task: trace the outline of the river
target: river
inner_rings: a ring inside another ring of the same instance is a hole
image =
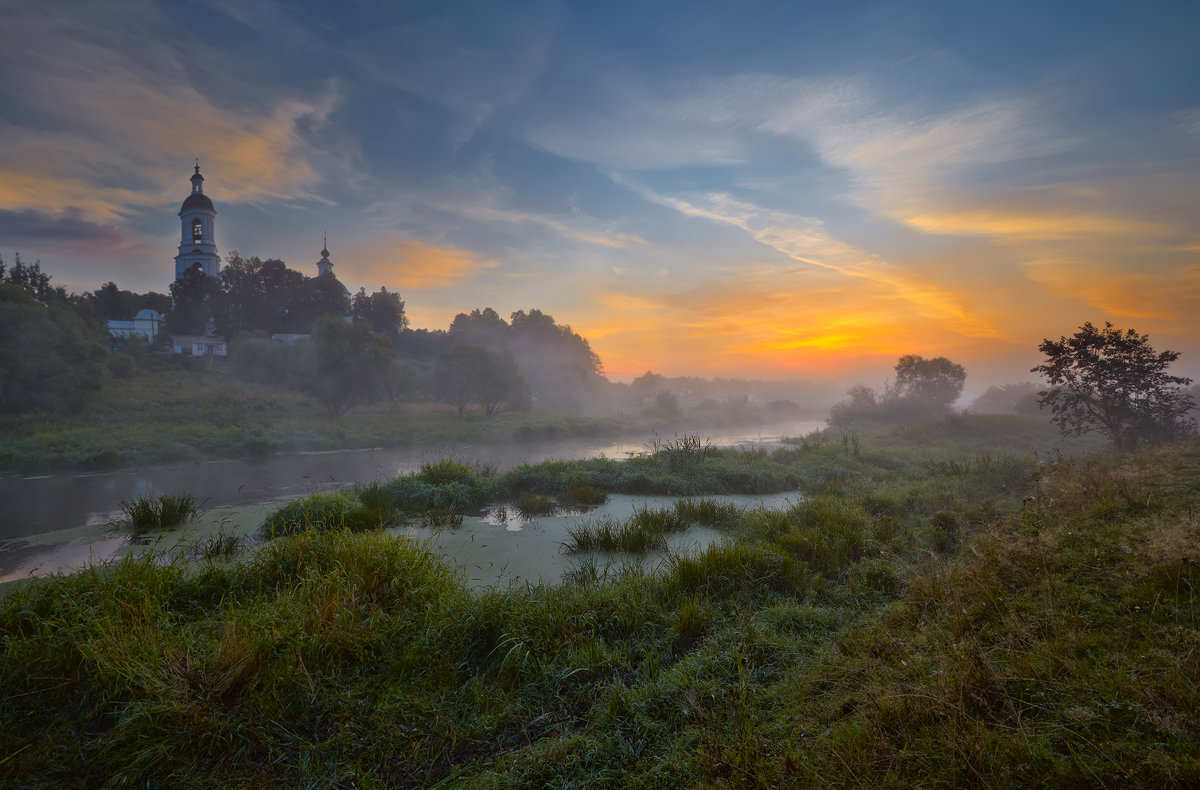
[[[296,453],[256,459],[199,462],[111,472],[0,476],[0,582],[69,571],[146,550],[106,526],[121,514],[121,502],[140,495],[192,493],[204,513],[181,530],[162,537],[151,548],[169,551],[180,543],[218,532],[250,536],[266,514],[281,503],[317,491],[335,489],[418,471],[423,463],[449,457],[471,464],[490,464],[501,471],[524,462],[604,456],[620,459],[647,449],[645,441],[562,441],[513,445],[446,444],[392,449]],[[559,536],[580,514],[561,514],[526,525],[492,524],[486,517],[466,519],[462,528],[440,534],[404,529],[460,565],[475,583],[556,578],[565,567],[557,552]],[[715,434],[705,438],[719,446],[772,444],[784,435],[797,436],[824,426],[819,422],[809,420],[787,422],[735,433]],[[613,497],[603,511],[615,516],[630,510],[645,498]]]

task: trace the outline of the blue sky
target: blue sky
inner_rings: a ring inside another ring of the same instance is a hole
[[[989,380],[1028,380],[1039,339],[1107,320],[1150,333],[1157,346],[1181,350],[1184,371],[1200,371],[1200,47],[1200,3],[560,3],[294,3],[227,0],[196,2],[8,2],[0,10],[0,256],[38,258],[58,282],[86,291],[110,279],[127,288],[165,290],[173,273],[179,207],[197,156],[218,209],[217,241],[220,251],[279,258],[312,275],[326,229],[338,276],[350,287],[386,285],[404,295],[414,325],[444,329],[456,312],[491,305],[502,314],[537,306],[589,337],[615,379],[642,373],[881,379],[899,354],[947,355]]]

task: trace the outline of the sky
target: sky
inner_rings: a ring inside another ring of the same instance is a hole
[[[385,286],[403,296],[412,326],[445,330],[456,313],[489,306],[502,313],[539,308],[588,338],[612,380],[628,380],[642,373],[883,382],[899,355],[946,356],[967,366],[969,383],[1033,380],[1040,339],[1070,335],[1085,321],[1147,332],[1156,348],[1182,352],[1176,372],[1200,375],[1200,2],[658,2],[282,2],[275,0],[0,0],[0,257],[39,260],[56,283],[81,292],[111,281],[131,291],[168,290],[180,235],[177,215],[197,158],[217,210],[216,241],[222,254],[279,258],[313,276],[326,231],[335,274],[353,290]]]

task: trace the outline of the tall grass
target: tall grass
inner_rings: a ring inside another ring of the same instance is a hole
[[[117,519],[115,526],[129,533],[136,538],[153,531],[160,531],[174,528],[200,515],[193,495],[183,493],[161,495],[139,495],[130,500],[123,500],[121,504],[122,516]]]

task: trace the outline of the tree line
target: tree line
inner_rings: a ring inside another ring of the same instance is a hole
[[[1197,434],[1197,388],[1188,389],[1193,379],[1171,374],[1168,369],[1181,355],[1175,351],[1155,351],[1148,336],[1131,329],[1117,329],[1109,322],[1101,329],[1086,321],[1073,336],[1042,340],[1038,347],[1046,360],[1030,370],[1046,379],[1044,390],[1031,383],[993,386],[976,401],[976,405],[1027,414],[1044,409],[1064,435],[1101,434],[1120,450],[1129,450],[1148,443],[1173,440]],[[849,389],[847,398],[834,406],[827,421],[845,431],[858,422],[907,422],[938,417],[950,413],[965,386],[966,369],[944,357],[928,359],[915,355],[905,355],[895,365],[895,379],[879,391],[861,384]]]
[[[516,311],[506,320],[490,307],[459,314],[447,330],[410,330],[403,299],[383,286],[372,294],[363,289],[352,295],[330,272],[309,278],[273,258],[244,257],[233,251],[215,279],[194,268],[170,285],[168,294],[130,292],[108,281],[92,293],[70,294],[41,270],[40,263],[27,264],[18,257],[10,268],[0,258],[0,329],[10,341],[0,353],[0,412],[57,411],[76,408],[108,378],[132,376],[154,351],[137,340],[114,340],[107,335],[106,321],[131,319],[143,308],[166,314],[167,335],[218,334],[229,341],[230,369],[240,377],[307,392],[335,417],[358,405],[382,398],[438,400],[453,405],[461,416],[474,407],[488,416],[538,403],[552,406],[577,405],[591,393],[604,368],[585,338],[538,309]],[[312,339],[287,346],[271,338],[280,334]]]

